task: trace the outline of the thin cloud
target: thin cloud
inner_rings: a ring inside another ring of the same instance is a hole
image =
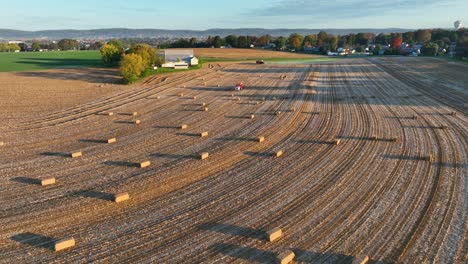
[[[343,18],[366,17],[393,12],[400,10],[410,10],[424,7],[435,6],[439,4],[449,5],[449,2],[442,2],[438,0],[415,0],[405,1],[401,0],[387,1],[370,1],[358,0],[354,1],[346,0],[337,1],[321,0],[316,1],[296,0],[283,0],[275,2],[272,6],[266,8],[256,9],[249,12],[249,15],[261,17],[274,17],[297,16],[308,16],[312,19],[323,18],[328,18],[332,19],[336,17]]]

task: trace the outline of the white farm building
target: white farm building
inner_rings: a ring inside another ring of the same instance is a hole
[[[167,68],[173,68],[182,69],[187,68],[190,66],[194,66],[199,64],[199,62],[198,58],[194,56],[194,52],[195,51],[191,50],[171,49],[169,50],[165,50],[160,53],[161,54],[159,55],[163,57],[165,62],[162,66],[162,67]]]

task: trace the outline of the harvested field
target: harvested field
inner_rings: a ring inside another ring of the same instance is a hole
[[[350,263],[358,256],[369,256],[369,263],[462,263],[466,261],[467,159],[468,120],[465,115],[468,98],[468,67],[435,59],[413,58],[369,58],[365,59],[345,59],[327,63],[278,65],[258,65],[248,62],[214,64],[213,68],[174,74],[163,83],[160,76],[153,76],[134,86],[99,93],[91,100],[84,96],[71,106],[73,97],[58,107],[46,106],[63,95],[58,84],[46,91],[28,86],[29,95],[9,93],[8,100],[0,99],[0,109],[7,106],[9,119],[0,119],[0,140],[7,143],[0,150],[0,263],[52,263],[96,262],[107,263],[273,263],[280,258],[294,257],[293,263]],[[73,247],[58,253],[54,251],[55,241],[71,237],[77,242]],[[277,227],[282,229],[281,239],[268,242],[267,233]],[[143,122],[138,126],[130,124],[133,117],[121,113],[137,112]],[[129,192],[131,198],[121,203],[114,203],[115,195]],[[42,187],[36,180],[55,178],[57,183]],[[232,91],[234,84],[242,80],[247,88],[239,92]],[[76,159],[68,158],[68,153],[80,150],[85,155]],[[136,161],[151,161],[151,166],[141,170]],[[209,112],[200,111],[200,102],[205,102],[211,107]],[[119,138],[115,144],[102,144],[102,139]],[[343,143],[336,147],[329,142],[339,138]],[[200,153],[209,152],[209,159],[200,160]],[[286,153],[280,158],[273,158],[279,149]],[[209,137],[200,138],[201,131],[209,131]],[[433,154],[434,162],[427,162],[424,157]],[[16,109],[13,101],[22,99],[21,105]],[[35,106],[30,113],[25,110],[28,105]],[[259,145],[258,136],[268,139]],[[180,129],[182,124],[190,124],[186,129]]]

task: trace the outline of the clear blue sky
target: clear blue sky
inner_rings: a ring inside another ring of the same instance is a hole
[[[26,0],[22,1],[0,0],[0,28],[27,30],[62,29],[89,29],[119,27],[136,28],[183,29],[232,28],[254,27],[267,28],[385,28],[391,27],[410,28],[451,28],[456,19],[464,20],[468,25],[468,0],[336,0],[172,0],[108,0]]]

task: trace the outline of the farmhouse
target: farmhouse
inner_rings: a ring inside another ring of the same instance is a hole
[[[194,56],[194,54],[193,50],[165,50],[160,53],[160,54],[164,59],[165,63],[161,67],[169,68],[182,69],[186,69],[190,66],[194,66],[199,64],[199,62],[198,58]]]

